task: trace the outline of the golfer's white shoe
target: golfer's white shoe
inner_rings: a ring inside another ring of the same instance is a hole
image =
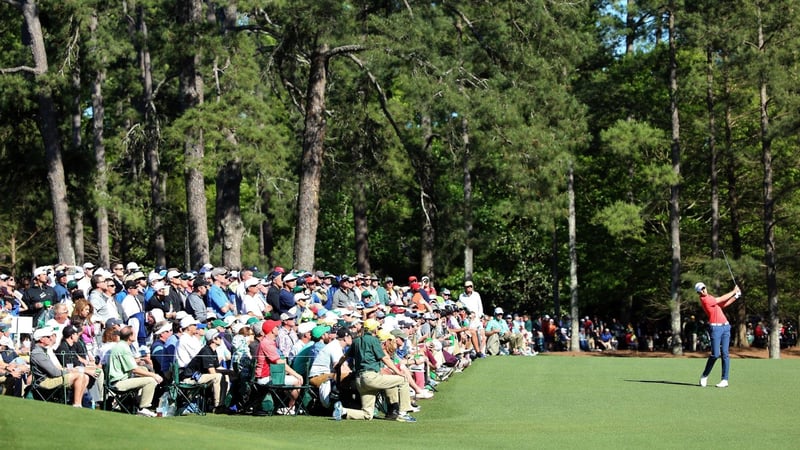
[[[715,387],[722,388],[728,387],[728,380],[721,380],[721,382],[715,385],[717,386]]]
[[[699,383],[700,386],[702,387],[706,387],[707,385],[707,383],[708,377],[701,377]]]

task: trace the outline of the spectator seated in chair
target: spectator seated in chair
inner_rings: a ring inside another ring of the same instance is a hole
[[[192,384],[211,384],[214,398],[213,409],[214,413],[226,413],[228,409],[221,405],[221,388],[222,374],[216,370],[220,366],[216,350],[222,343],[222,337],[217,329],[213,328],[205,332],[206,345],[202,347],[195,357],[182,369],[181,374],[182,382]]]
[[[110,386],[119,391],[141,390],[139,401],[139,415],[153,417],[157,415],[151,409],[156,386],[163,381],[162,377],[154,372],[148,371],[145,367],[138,365],[130,349],[130,344],[137,339],[130,325],[120,329],[120,340],[109,351],[107,356]]]
[[[52,328],[44,327],[35,331],[33,337],[35,345],[30,354],[31,368],[34,378],[33,383],[38,388],[50,391],[64,387],[73,389],[73,407],[82,407],[82,399],[89,383],[89,376],[84,372],[84,367],[75,367],[68,369],[63,368],[55,355],[52,347],[55,342],[55,335]]]
[[[336,338],[328,343],[322,348],[314,359],[308,374],[310,384],[318,389],[319,397],[321,404],[326,408],[331,407],[330,396],[335,377],[334,367],[344,354],[344,349],[352,344],[352,334],[346,327],[341,327],[337,329],[335,334]],[[341,368],[341,377],[343,378],[350,374],[349,366],[345,363]]]
[[[300,387],[303,383],[302,377],[293,370],[279,354],[276,340],[280,331],[281,321],[271,320],[263,321],[262,330],[265,336],[261,339],[256,356],[256,365],[255,369],[256,383],[260,385],[269,385],[271,381],[270,372],[270,365],[281,364],[287,365],[285,369],[286,373],[283,385]],[[294,389],[288,392],[290,397],[285,409],[277,412],[284,414],[289,415],[294,414],[294,406],[296,401],[299,396],[299,389]]]

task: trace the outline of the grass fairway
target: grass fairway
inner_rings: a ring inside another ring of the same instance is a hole
[[[732,360],[731,388],[700,388],[696,384],[705,359],[575,357],[550,355],[533,357],[501,357],[484,359],[442,385],[435,399],[422,401],[417,424],[396,423],[376,419],[371,422],[346,421],[338,422],[322,417],[267,417],[227,416],[183,417],[155,419],[74,408],[0,396],[0,443],[6,448],[75,448],[130,449],[263,447],[268,448],[503,448],[715,448],[738,449],[761,448],[797,448],[800,437],[797,409],[800,398],[797,375],[800,370],[800,360]],[[719,362],[708,382],[717,383],[720,371]]]

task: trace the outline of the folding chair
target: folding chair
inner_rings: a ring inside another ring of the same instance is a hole
[[[27,398],[41,401],[68,404],[70,400],[70,396],[71,388],[69,388],[62,386],[52,389],[46,389],[40,386],[37,381],[35,381],[25,388],[24,398]]]
[[[175,401],[177,411],[187,412],[202,415],[206,414],[205,408],[206,400],[205,402],[206,391],[210,384],[206,383],[189,383],[181,381],[180,372],[180,367],[176,361],[170,368],[170,373],[172,377],[171,382],[167,387],[171,401]],[[194,404],[196,408],[190,409],[191,404]]]
[[[104,379],[102,395],[102,401],[101,408],[108,411],[115,410],[129,414],[137,414],[139,401],[139,389],[134,389],[125,391],[117,389],[110,379],[110,371],[108,365],[103,365]]]
[[[245,389],[246,393],[243,397],[247,397],[242,401],[242,411],[245,412],[253,408],[253,415],[273,415],[275,407],[267,385],[262,385],[257,383],[256,370],[257,359],[253,357],[249,370],[249,376],[241,381],[246,385]],[[269,400],[265,399],[267,395],[270,395]]]
[[[286,368],[285,364],[270,364],[270,382],[265,385],[267,390],[272,396],[278,407],[283,408],[288,408],[289,391],[296,390],[301,390],[295,403],[296,415],[304,414],[308,415],[307,411],[303,405],[302,398],[308,391],[311,386],[306,383],[300,386],[290,385],[285,384]]]
[[[70,402],[71,387],[64,386],[63,379],[65,375],[61,375],[62,381],[61,385],[53,389],[47,389],[40,386],[39,384],[48,377],[37,366],[31,366],[31,375],[33,379],[29,386],[25,389],[24,398],[28,398],[41,401],[50,402],[56,402],[66,404]]]
[[[304,383],[299,388],[301,391],[297,401],[302,407],[302,412],[309,415],[320,405],[318,388],[310,384],[310,378],[308,375],[315,359],[308,355],[304,356],[297,356],[292,366],[303,378]],[[304,358],[298,363],[298,358]],[[297,413],[301,413],[299,409]]]

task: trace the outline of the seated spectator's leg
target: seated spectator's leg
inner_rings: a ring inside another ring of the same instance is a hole
[[[139,408],[148,408],[152,407],[152,402],[157,384],[154,378],[146,377],[136,377],[119,381],[115,384],[115,388],[122,391],[128,391],[136,389],[141,389],[140,396]]]
[[[212,374],[204,374],[199,378],[197,382],[201,384],[206,383],[211,383],[213,393],[214,401],[213,408],[220,406],[221,390],[221,386],[222,374],[218,373]]]
[[[487,340],[486,347],[486,353],[491,355],[495,355],[499,354],[500,342],[499,335],[496,333],[489,336]]]
[[[92,399],[96,404],[102,401],[103,386],[104,380],[104,373],[100,367],[95,371],[94,383],[89,390]]]
[[[480,340],[477,330],[471,330],[471,341],[473,350],[477,353],[481,353],[481,349]]]
[[[83,397],[89,382],[89,376],[81,372],[72,372],[65,375],[65,383],[71,386],[73,390],[73,406],[81,406],[82,404]]]
[[[299,397],[299,393],[300,393],[299,389],[295,389],[290,391],[290,399],[287,405],[288,408],[291,409],[295,406],[296,401]],[[285,378],[285,384],[287,385],[302,386],[302,379],[295,378],[294,376],[287,375]]]
[[[319,398],[321,403],[324,408],[330,408],[331,404],[330,403],[330,395],[332,387],[332,382],[329,380],[319,385],[318,390]]]

